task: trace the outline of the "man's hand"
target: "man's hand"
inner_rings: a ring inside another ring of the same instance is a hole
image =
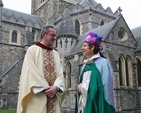
[[[54,97],[58,89],[58,87],[56,86],[50,86],[45,89],[45,94],[50,98]]]

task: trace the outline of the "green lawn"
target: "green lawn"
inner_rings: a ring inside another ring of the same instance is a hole
[[[0,113],[16,113],[16,110],[0,110]]]

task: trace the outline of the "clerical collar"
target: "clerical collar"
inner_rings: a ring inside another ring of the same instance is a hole
[[[84,63],[93,63],[93,60],[99,58],[100,56],[100,54],[98,52],[96,55],[92,56],[92,57],[85,60],[84,59]]]
[[[34,44],[44,49],[51,50],[53,50],[53,48],[45,46],[45,45],[40,42],[36,42],[38,43]]]

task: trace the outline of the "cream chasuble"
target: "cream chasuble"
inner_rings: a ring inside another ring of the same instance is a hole
[[[62,92],[63,91],[65,90],[64,85],[64,79],[62,69],[60,62],[60,58],[58,53],[54,50],[51,51],[51,53],[50,62],[47,61],[50,59],[44,58],[46,55],[48,56],[47,50],[45,50],[40,47],[36,45],[33,45],[29,47],[24,59],[23,65],[20,78],[19,94],[18,97],[17,113],[49,113],[51,112],[46,111],[48,110],[48,108],[52,111],[55,111],[51,113],[61,113],[62,113],[62,105],[63,93],[57,93],[53,100],[53,101],[48,99],[44,92],[40,92],[36,94],[33,93],[33,88],[38,88],[47,87],[50,85],[58,85],[62,87],[63,88]],[[47,108],[47,106],[50,106],[50,109],[49,107]],[[52,62],[53,60],[54,58],[54,62]]]

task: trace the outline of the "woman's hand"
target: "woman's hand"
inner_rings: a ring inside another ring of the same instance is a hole
[[[82,94],[81,90],[82,88],[82,84],[79,84],[77,87],[78,93],[81,94]]]

